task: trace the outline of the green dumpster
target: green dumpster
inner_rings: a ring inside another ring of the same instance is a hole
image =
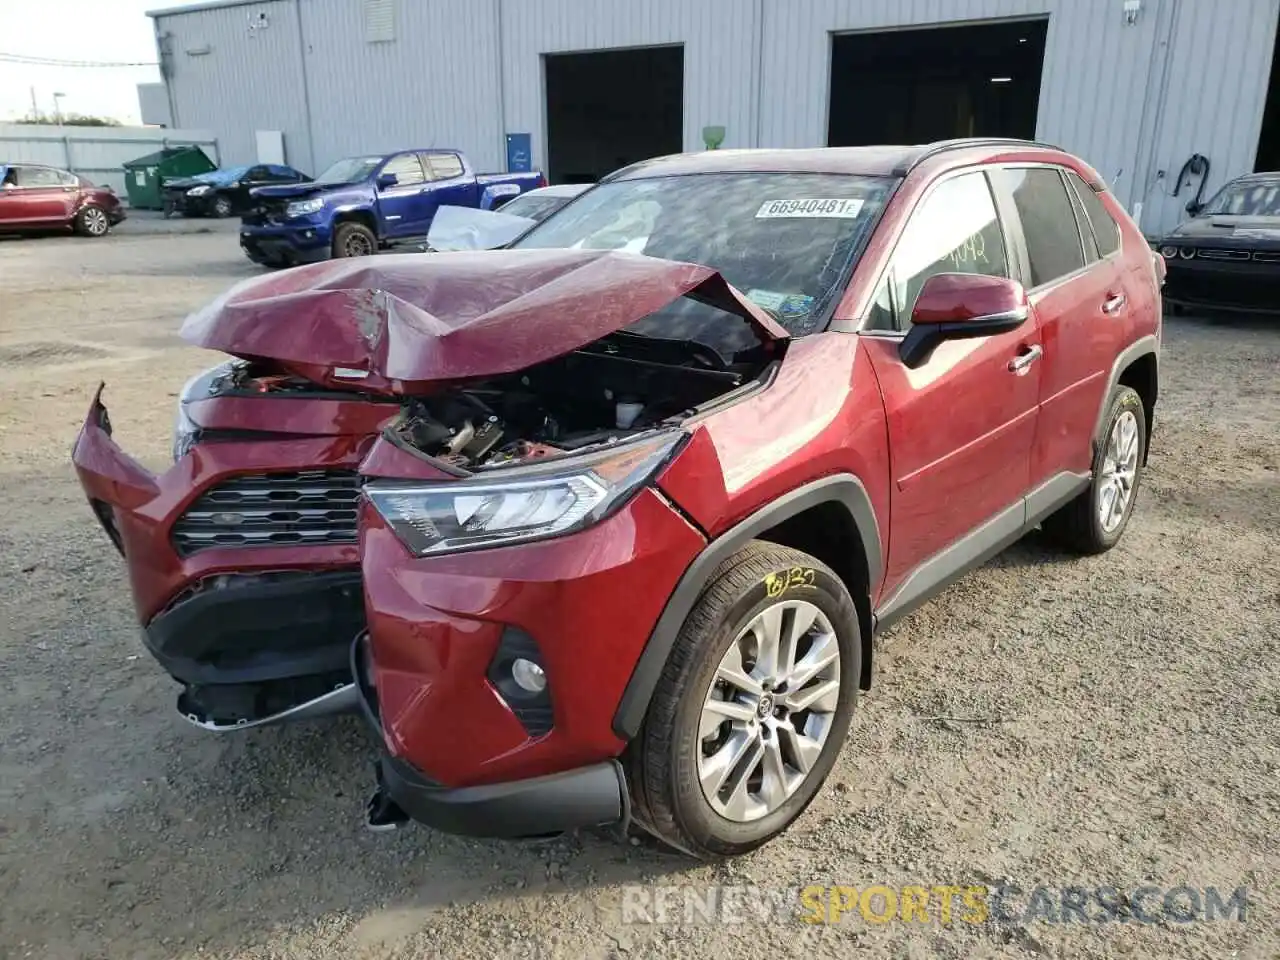
[[[194,176],[214,170],[216,166],[198,146],[183,146],[166,148],[124,163],[127,196],[131,208],[159,210],[163,208],[161,185],[164,180],[169,179]]]

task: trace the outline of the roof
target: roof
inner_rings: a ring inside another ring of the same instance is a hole
[[[901,176],[926,157],[954,150],[986,150],[992,154],[1008,151],[1010,147],[1036,150],[1059,149],[1045,144],[1015,139],[971,138],[915,145],[886,145],[846,147],[714,150],[672,155],[641,162],[619,171],[607,179],[630,179],[643,177],[722,172],[785,172],[826,173],[877,176]]]
[[[272,2],[272,0],[203,0],[203,2],[195,2],[180,6],[161,8],[146,11],[146,16],[153,18],[164,16],[187,14],[207,10],[249,5],[253,4],[260,5],[265,2]]]

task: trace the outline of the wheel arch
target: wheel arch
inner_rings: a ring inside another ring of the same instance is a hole
[[[872,665],[872,626],[870,592],[883,573],[882,543],[871,500],[862,482],[851,474],[839,474],[810,482],[766,505],[709,543],[685,571],[668,600],[638,660],[614,714],[612,726],[615,734],[627,742],[637,735],[676,638],[687,617],[703,593],[713,571],[724,559],[752,540],[763,540],[805,551],[830,566],[846,585],[857,607],[862,646],[861,688],[869,687]]]
[[[1159,375],[1159,341],[1155,335],[1148,335],[1137,340],[1119,354],[1112,366],[1108,383],[1102,397],[1093,435],[1094,446],[1102,442],[1102,432],[1112,393],[1118,385],[1128,386],[1136,391],[1142,400],[1146,423],[1146,435],[1144,444],[1143,467],[1149,458],[1150,442],[1154,425],[1154,410],[1158,397]]]
[[[335,230],[344,223],[354,222],[363,225],[372,231],[376,239],[379,235],[378,222],[372,211],[361,208],[343,210],[336,212],[332,221],[332,228]]]

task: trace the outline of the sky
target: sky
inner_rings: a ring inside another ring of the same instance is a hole
[[[153,62],[157,59],[151,20],[144,15],[147,10],[183,5],[183,0],[0,0],[0,53],[78,61]],[[12,121],[32,112],[32,87],[40,110],[51,115],[54,110],[53,93],[59,93],[62,112],[110,117],[128,125],[140,122],[136,84],[160,81],[156,66],[122,68],[39,66],[0,61],[0,122]]]

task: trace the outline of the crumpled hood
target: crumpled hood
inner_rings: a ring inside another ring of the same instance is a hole
[[[185,320],[181,334],[190,343],[245,358],[275,360],[307,379],[325,385],[404,395],[438,384],[516,372],[570,352],[625,327],[686,295],[717,306],[749,323],[763,342],[788,338],[788,333],[710,268],[616,251],[548,250],[507,250],[376,256],[322,262],[245,280]]]
[[[292,184],[279,184],[255,187],[250,190],[251,197],[282,199],[308,196],[328,190],[348,189],[353,185],[347,184],[318,184],[311,182],[303,182]]]

